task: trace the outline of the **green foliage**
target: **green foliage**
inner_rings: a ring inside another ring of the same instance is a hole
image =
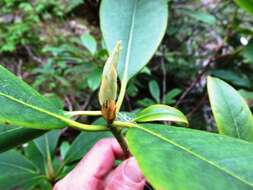
[[[160,101],[160,93],[161,95],[160,90],[158,83],[154,80],[153,80],[149,82],[149,89],[150,93],[156,102],[159,103]]]
[[[83,0],[56,1],[37,0],[33,1],[17,0],[5,0],[0,3],[0,49],[1,65],[5,65],[20,77],[46,96],[43,96],[0,65],[0,153],[0,171],[0,189],[52,189],[52,184],[66,175],[97,141],[102,138],[115,136],[126,151],[128,142],[130,152],[137,160],[146,179],[156,189],[252,189],[253,184],[252,173],[253,169],[250,164],[252,153],[252,113],[240,93],[251,107],[253,106],[252,87],[252,22],[246,13],[234,5],[232,1],[202,3],[186,1],[110,0],[97,1]],[[102,91],[114,92],[112,96],[105,97],[117,100],[116,106],[111,109],[107,109],[108,115],[116,113],[116,117],[109,126],[105,121],[87,125],[103,114],[99,110],[97,91],[105,81],[105,77],[101,77],[104,63],[118,40],[123,44],[116,73],[115,68],[111,69],[107,77],[113,77],[113,87],[106,86]],[[219,134],[214,134],[180,127],[189,125],[193,128],[216,132],[215,119]],[[249,2],[237,0],[238,4],[250,12]],[[118,73],[121,82],[119,93],[116,89],[116,77]],[[206,92],[206,77],[209,73],[217,78],[208,78],[208,92]],[[218,77],[234,86],[240,88],[239,93]],[[47,131],[67,126],[74,129]],[[171,13],[167,29],[168,8]],[[214,120],[207,99],[208,93]],[[171,122],[175,123],[178,127],[170,127]],[[75,129],[84,131],[77,135]],[[6,151],[16,146],[16,150]],[[100,21],[101,33],[98,27]],[[176,108],[169,106],[176,104]],[[126,103],[122,104],[125,97]]]
[[[15,147],[17,146],[33,139],[44,134],[47,131],[43,130],[40,130],[24,128],[20,127],[8,126],[0,125],[0,153]]]
[[[141,111],[136,113],[135,118],[134,116],[133,121],[138,122],[142,122],[161,121],[172,121],[184,123],[187,127],[188,123],[187,119],[184,115],[184,114],[175,108],[169,106],[156,104],[151,106],[150,106]]]
[[[253,141],[253,117],[251,112],[243,98],[239,94],[238,92],[226,83],[217,78],[213,78],[209,77],[208,80],[208,92],[210,101],[219,132],[219,133],[249,141]]]
[[[239,6],[247,11],[251,14],[253,15],[253,1],[251,0],[234,0]]]
[[[119,1],[115,0],[104,0],[101,5],[100,12],[100,20],[101,28],[105,42],[110,52],[113,50],[116,41],[121,40],[122,42],[122,51],[118,67],[119,76],[122,80],[125,76],[127,81],[131,78],[145,66],[155,52],[164,35],[167,24],[168,16],[167,2],[164,0],[151,1],[143,0],[139,1],[135,0],[128,1],[128,0]],[[115,11],[111,11],[113,6]]]
[[[155,189],[189,189],[193,190],[204,189],[211,189],[218,190],[227,188],[236,190],[239,189],[252,189],[253,185],[253,180],[252,175],[247,175],[253,171],[251,160],[253,148],[252,143],[210,133],[168,126],[154,124],[152,125],[139,125],[129,130],[127,134],[127,138],[129,143],[129,148],[137,160],[144,174]]]
[[[59,110],[44,97],[38,93],[28,85],[16,77],[7,70],[0,65],[0,103],[3,107],[0,114],[0,124],[14,125],[33,128],[44,129],[61,128],[67,125],[58,118],[63,117],[63,111]]]

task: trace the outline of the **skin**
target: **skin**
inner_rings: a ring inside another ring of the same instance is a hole
[[[128,159],[123,161],[118,167],[114,167],[115,160],[122,159],[124,155],[122,149],[114,138],[109,138],[98,141],[93,147],[79,163],[68,175],[61,180],[57,182],[53,189],[54,190],[143,190],[145,185],[145,180],[137,164],[136,160],[132,157]]]

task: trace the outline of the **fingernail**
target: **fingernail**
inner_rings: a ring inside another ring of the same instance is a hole
[[[126,165],[125,163],[124,172],[124,176],[131,180],[133,182],[137,183],[142,182],[144,178],[139,168],[135,159],[135,158],[131,157],[133,158],[128,159]]]

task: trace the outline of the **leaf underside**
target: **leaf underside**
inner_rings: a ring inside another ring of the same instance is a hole
[[[109,51],[112,52],[116,41],[120,40],[122,43],[122,49],[119,63],[117,68],[119,76],[122,80],[125,69],[128,70],[127,79],[131,78],[145,66],[155,52],[165,33],[168,19],[168,8],[166,0],[157,0],[153,1],[147,0],[103,0],[100,9],[100,24],[105,42]]]

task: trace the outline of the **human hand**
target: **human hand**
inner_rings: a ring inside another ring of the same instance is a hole
[[[114,169],[114,163],[116,159],[121,159],[125,156],[120,146],[115,139],[111,138],[107,139],[103,139],[97,142],[93,147],[79,163],[72,171],[55,185],[53,190],[143,190],[145,185],[145,181],[143,176],[134,158],[130,158],[122,162],[118,167]]]

